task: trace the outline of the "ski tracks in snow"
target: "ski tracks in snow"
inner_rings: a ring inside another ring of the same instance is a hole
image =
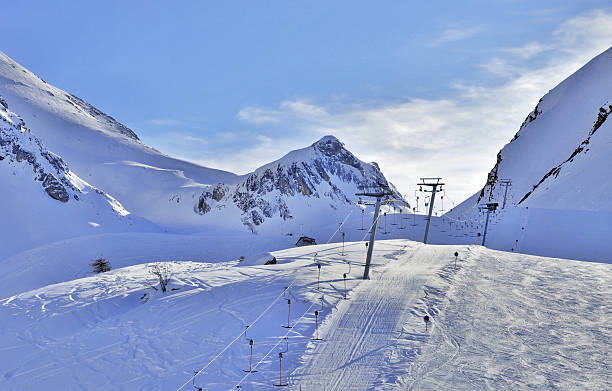
[[[423,296],[431,279],[438,279],[436,275],[451,260],[449,247],[415,245],[408,254],[404,249],[390,254],[395,259],[375,274],[370,281],[365,281],[353,292],[349,301],[343,301],[334,313],[327,318],[321,328],[322,341],[311,344],[302,359],[302,365],[291,374],[290,383],[294,389],[309,390],[358,390],[385,389],[393,386],[403,379],[398,375],[409,371],[405,360],[417,355],[420,344],[427,339],[422,318],[424,311],[436,313],[435,303],[427,303]],[[442,338],[440,345],[448,345],[449,354],[447,360],[451,360],[459,348],[459,342],[441,327],[436,327]],[[444,365],[426,364],[424,360],[416,370],[421,378]]]

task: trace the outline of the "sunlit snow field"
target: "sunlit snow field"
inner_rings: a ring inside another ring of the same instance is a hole
[[[237,262],[173,262],[169,292],[152,289],[156,283],[149,264],[131,266],[92,276],[55,284],[1,299],[0,388],[8,390],[41,389],[175,390],[193,388],[193,372],[206,368],[195,377],[195,384],[208,390],[267,389],[279,381],[279,353],[283,353],[283,381],[295,390],[438,389],[609,389],[612,385],[609,343],[612,338],[611,265],[552,259],[494,251],[477,246],[428,246],[405,240],[376,241],[371,280],[362,280],[365,247],[363,242],[346,243],[344,257],[339,243],[276,251],[277,265],[242,266]],[[249,339],[254,339],[253,365],[258,372],[249,373]],[[315,311],[319,311],[319,341],[315,341]],[[422,318],[426,313],[432,318],[427,332]],[[347,272],[347,301],[344,297],[343,274]],[[320,284],[317,288],[318,262],[321,266]],[[460,253],[455,267],[454,250]],[[286,329],[288,315],[292,328]]]

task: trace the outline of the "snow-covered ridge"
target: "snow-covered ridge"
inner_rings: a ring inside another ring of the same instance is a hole
[[[517,251],[540,255],[609,262],[612,248],[607,238],[612,232],[612,227],[609,222],[612,215],[612,206],[607,195],[612,194],[612,183],[609,172],[612,162],[612,119],[612,47],[594,58],[542,97],[533,111],[529,114],[512,140],[502,148],[482,190],[449,212],[446,217],[452,220],[483,225],[484,220],[477,206],[491,202],[498,203],[499,209],[487,237],[487,246],[508,251]]]
[[[27,98],[30,102],[43,108],[53,110],[54,114],[96,129],[124,136],[136,142],[141,142],[136,134],[130,129],[117,121],[109,115],[104,113],[78,97],[61,90],[49,84],[4,54],[0,51],[0,83],[17,95]]]
[[[221,211],[229,205],[235,206],[240,210],[242,223],[253,231],[267,220],[275,216],[283,220],[291,220],[297,215],[304,212],[304,205],[288,206],[296,201],[311,202],[310,213],[322,213],[321,208],[330,208],[334,210],[356,203],[355,193],[361,187],[368,186],[387,185],[394,189],[375,164],[362,162],[344,147],[343,143],[333,136],[326,136],[308,147],[291,152],[280,159],[265,165],[246,175],[241,183],[234,185],[219,183],[203,192],[199,197],[196,209],[201,215],[215,211]],[[317,202],[322,205],[318,208],[314,206]],[[398,192],[395,197],[401,198]]]
[[[542,193],[543,183],[549,186],[558,178],[561,170],[578,157],[587,160],[581,170],[593,170],[611,163],[606,154],[588,153],[594,149],[605,149],[611,132],[610,124],[606,122],[612,109],[612,47],[592,60],[553,89],[540,100],[533,111],[528,115],[515,136],[499,153],[496,164],[490,172],[486,183],[479,194],[478,202],[486,198],[490,201],[499,200],[504,190],[499,184],[499,179],[512,179],[511,194],[515,202],[525,206],[525,201],[531,198],[534,190],[539,189],[538,194]],[[575,209],[580,197],[574,196],[571,201],[556,206],[562,209]],[[610,203],[600,202],[598,207],[590,202],[589,210],[607,209]],[[575,193],[581,187],[577,181],[575,189],[566,188],[565,192]],[[581,181],[575,167],[567,174],[576,175],[576,180]],[[551,193],[547,197],[553,199],[557,197]]]
[[[292,233],[303,232],[319,236],[321,225],[337,225],[354,207],[359,186],[388,183],[376,164],[362,162],[349,151],[333,136],[324,137],[309,147],[297,150],[246,175],[241,176],[228,172],[200,166],[166,156],[141,142],[131,130],[82,100],[47,83],[5,55],[0,53],[0,95],[36,132],[37,137],[44,142],[48,149],[61,156],[70,165],[72,172],[97,188],[103,189],[118,200],[134,215],[142,217],[176,232],[202,232],[220,228],[256,232]]]

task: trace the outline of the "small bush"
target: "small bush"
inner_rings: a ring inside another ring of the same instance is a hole
[[[90,265],[91,265],[93,269],[93,273],[100,273],[107,272],[111,270],[111,265],[109,261],[104,258],[100,257],[92,262]]]
[[[156,277],[159,283],[160,287],[163,292],[166,292],[167,290],[168,283],[171,277],[171,272],[170,268],[168,264],[161,264],[157,263],[150,268],[150,272]]]

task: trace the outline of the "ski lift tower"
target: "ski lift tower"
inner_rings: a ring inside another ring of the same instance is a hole
[[[379,183],[378,186],[364,186],[358,187],[363,191],[354,195],[362,197],[372,197],[376,198],[375,211],[370,232],[370,236],[363,279],[369,279],[369,270],[377,226],[377,220],[379,215],[381,202],[384,196],[388,198],[393,195],[393,194],[389,187],[389,186]]]
[[[445,184],[440,182],[442,178],[420,178],[421,182],[417,184],[421,190],[423,186],[431,187],[431,190],[423,190],[426,192],[432,192],[431,198],[429,204],[429,209],[427,219],[426,217],[427,222],[424,237],[423,243],[426,244],[427,242],[433,208],[435,199],[435,195],[437,191],[443,191],[442,186]]]
[[[488,203],[487,202],[486,207],[480,207],[479,209],[483,211],[486,210],[487,214],[486,215],[486,219],[483,236],[482,245],[483,246],[485,246],[485,243],[488,225],[490,213],[495,211],[497,208],[499,204],[497,203]]]
[[[501,185],[505,187],[504,195],[504,199],[502,207],[502,209],[505,209],[507,196],[508,188],[511,187],[512,183],[513,182],[509,179],[502,179],[499,181]]]

